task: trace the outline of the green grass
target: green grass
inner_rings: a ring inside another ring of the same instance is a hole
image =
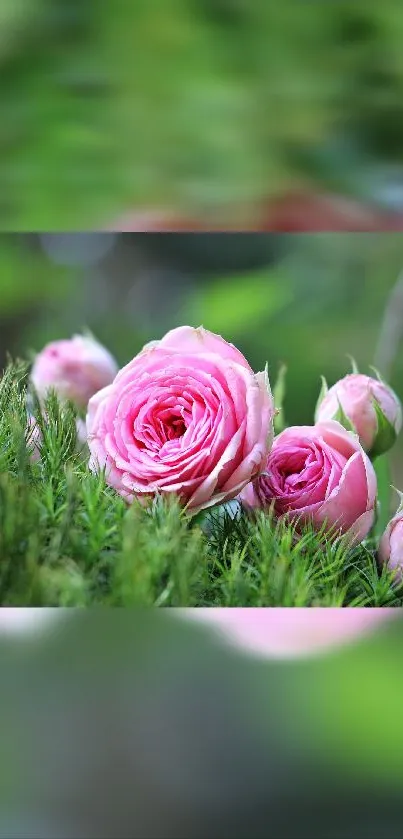
[[[61,405],[54,394],[50,396],[45,407],[48,420],[44,422],[38,403],[32,406],[43,434],[39,461],[31,462],[32,441],[28,432],[24,364],[9,365],[0,384],[0,606],[85,606],[100,604],[115,606],[143,605],[174,606],[402,606],[403,594],[392,587],[390,575],[384,570],[381,576],[376,568],[375,545],[371,540],[350,552],[340,541],[335,543],[308,527],[299,535],[292,526],[261,513],[252,518],[244,512],[221,507],[189,520],[175,498],[159,498],[146,510],[136,503],[129,507],[105,482],[104,476],[89,473],[86,450],[77,452],[74,408]]]

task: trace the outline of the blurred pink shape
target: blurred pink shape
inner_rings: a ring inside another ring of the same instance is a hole
[[[377,627],[396,616],[396,610],[385,608],[372,609],[310,608],[248,608],[229,608],[215,609],[181,609],[182,616],[209,624],[234,645],[259,656],[274,657],[292,657],[317,653],[337,645],[352,641],[366,633],[376,631]]]

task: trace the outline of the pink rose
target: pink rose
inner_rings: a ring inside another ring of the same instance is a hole
[[[400,402],[397,396],[391,388],[380,380],[361,374],[356,373],[348,375],[339,381],[325,393],[324,397],[319,402],[316,412],[316,421],[320,422],[335,419],[346,425],[350,424],[359,436],[362,447],[374,457],[385,452],[393,445],[402,426],[402,411]]]
[[[75,335],[72,339],[56,341],[49,344],[37,355],[31,373],[31,381],[40,398],[45,398],[49,390],[53,388],[62,399],[70,400],[79,408],[86,408],[90,398],[99,390],[112,382],[118,370],[118,364],[107,350],[92,338]]]
[[[329,530],[347,534],[351,544],[357,544],[365,538],[373,524],[377,489],[376,477],[372,464],[362,448],[356,435],[347,431],[335,420],[311,426],[291,427],[282,432],[275,440],[267,461],[266,472],[246,488],[241,495],[241,501],[247,506],[264,508],[273,505],[274,514],[278,517],[285,515],[302,523],[312,522],[319,530],[325,523]]]
[[[108,482],[130,502],[134,497],[143,498],[158,493],[177,493],[191,512],[234,498],[245,485],[263,469],[272,441],[273,402],[267,377],[264,373],[255,374],[241,353],[222,338],[204,329],[185,326],[171,331],[161,340],[147,345],[117,376],[113,383],[90,399],[87,417],[88,442],[92,456],[90,465],[93,470],[105,468]]]
[[[391,572],[395,572],[394,580],[397,584],[401,584],[403,577],[403,511],[401,507],[396,515],[390,521],[380,541],[378,552],[378,561],[380,566],[385,565]]]

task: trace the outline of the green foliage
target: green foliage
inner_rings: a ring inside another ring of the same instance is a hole
[[[371,451],[371,458],[374,459],[391,449],[395,443],[397,438],[397,434],[395,428],[383,412],[377,400],[373,398],[373,402],[377,418],[378,428],[375,443]]]
[[[318,399],[316,404],[315,413],[315,419],[316,419],[318,412],[323,400],[327,394],[329,389],[326,380],[324,376],[322,374],[321,379],[321,388]]]
[[[56,278],[54,267],[39,253],[32,250],[25,254],[18,236],[8,236],[2,235],[0,251],[1,314],[9,316],[29,307],[38,307],[45,301],[50,301],[62,304],[71,291],[73,276],[72,272],[65,268],[58,267],[58,273]]]
[[[222,518],[213,512],[210,517],[216,517],[216,525],[210,537],[209,552],[213,554],[214,582],[216,596],[212,605],[223,606],[345,606],[400,605],[401,601],[391,589],[391,576],[385,571],[379,576],[374,555],[374,545],[365,544],[348,551],[340,540],[335,542],[326,538],[323,532],[316,532],[310,527],[305,527],[299,534],[294,527],[282,521],[275,522],[267,513],[260,512],[252,518],[241,513],[235,520],[228,514]]]
[[[253,203],[303,174],[346,188],[361,188],[357,181],[375,161],[402,159],[403,109],[402,11],[398,3],[364,4],[359,0],[334,3],[248,3],[241,0],[163,0],[108,4],[70,0],[3,0],[0,13],[1,190],[0,225],[3,229],[81,229],[89,225],[106,224],[126,207],[167,204],[183,207],[207,218],[218,208],[232,207],[227,212],[235,217],[244,203]],[[346,141],[331,145],[328,154],[313,154],[310,169],[301,152],[331,141],[336,130]]]
[[[334,417],[334,420],[338,421],[347,431],[351,431],[356,434],[355,428],[353,424],[347,416],[344,411],[341,403],[338,398],[338,408],[337,412]]]
[[[268,317],[279,316],[280,312],[291,302],[292,296],[290,290],[282,280],[281,276],[277,276],[265,269],[246,276],[233,276],[230,281],[226,278],[217,278],[211,286],[194,294],[187,313],[189,320],[206,324],[211,331],[226,334],[232,334],[237,331],[248,331],[257,327]]]
[[[42,436],[39,458],[33,459],[32,430],[28,430],[25,385],[26,369],[23,364],[8,365],[0,385],[0,605],[5,606],[88,606],[94,604],[118,606],[137,605],[176,606],[397,606],[403,603],[401,592],[394,590],[388,572],[378,573],[371,541],[352,551],[307,527],[300,535],[288,523],[278,522],[262,512],[253,517],[226,507],[217,508],[192,520],[188,518],[175,498],[158,498],[145,508],[136,502],[130,507],[107,485],[103,474],[94,475],[88,470],[86,452],[78,451],[74,408],[60,404],[51,393],[42,413],[38,404],[32,404]]]

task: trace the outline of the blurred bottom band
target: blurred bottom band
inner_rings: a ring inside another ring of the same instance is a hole
[[[31,610],[3,609],[0,613],[0,676],[0,839],[174,839],[340,839],[399,839],[403,822],[403,741],[399,724],[403,687],[400,665],[403,629],[398,610],[287,609],[165,610]],[[327,648],[335,653],[299,658],[300,653]],[[267,660],[239,653],[240,649],[263,653]],[[361,644],[346,644],[356,637]],[[231,643],[215,643],[221,637]]]

